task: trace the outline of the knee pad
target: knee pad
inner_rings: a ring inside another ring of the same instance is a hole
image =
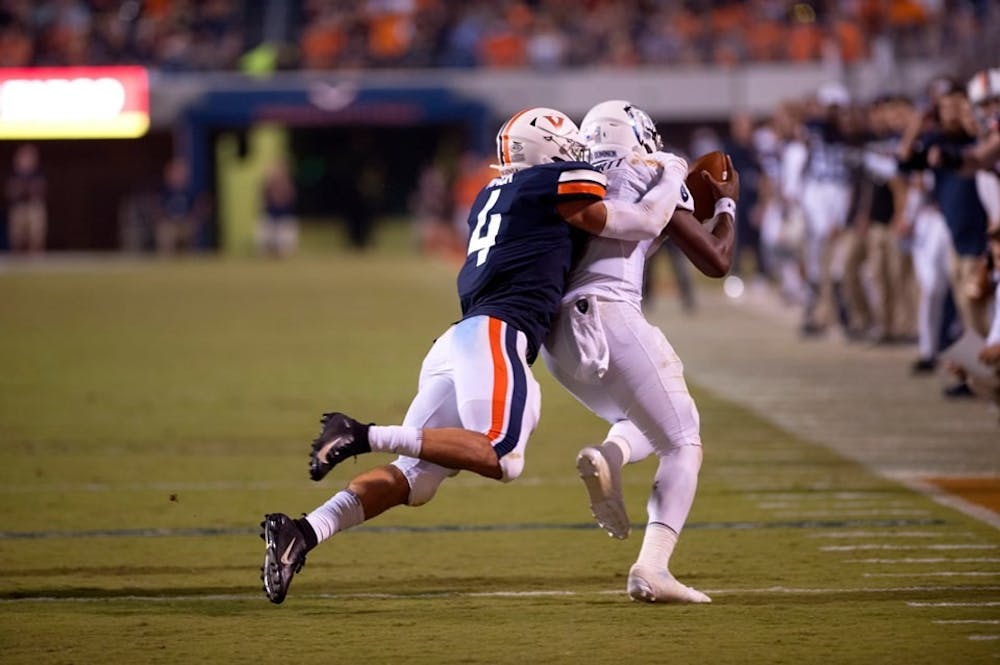
[[[418,460],[414,458],[400,457],[391,463],[404,475],[410,488],[407,504],[412,507],[423,505],[432,499],[441,483],[448,477],[456,475],[458,472],[429,462]]]

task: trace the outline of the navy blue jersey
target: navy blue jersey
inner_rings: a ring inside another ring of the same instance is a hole
[[[464,319],[479,315],[494,316],[526,334],[528,342],[528,363],[533,362],[540,344],[548,332],[559,305],[573,259],[586,240],[587,235],[566,223],[556,210],[558,204],[570,201],[602,200],[606,192],[606,178],[590,165],[582,162],[560,162],[535,166],[495,179],[478,194],[469,214],[470,239],[467,259],[458,276],[458,290]]]
[[[975,176],[957,170],[944,168],[934,168],[934,186],[932,195],[947,223],[955,250],[961,256],[979,256],[986,253],[987,245],[986,231],[988,226],[988,217],[980,198]],[[964,134],[950,135],[936,132],[925,137],[924,142],[929,147],[935,145],[960,151],[975,142],[976,138]]]
[[[818,120],[805,123],[808,139],[809,156],[805,169],[806,177],[812,180],[847,184],[851,181],[850,172],[847,163],[847,144],[845,138],[833,122]]]

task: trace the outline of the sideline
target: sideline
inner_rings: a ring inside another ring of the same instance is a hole
[[[651,309],[650,320],[659,325],[685,364],[685,374],[692,383],[747,409],[805,440],[821,444],[861,464],[878,475],[912,489],[941,504],[1000,529],[1000,515],[921,480],[927,478],[1000,478],[1000,455],[996,454],[1000,429],[988,403],[980,400],[948,401],[941,396],[942,378],[912,377],[908,371],[916,350],[909,346],[878,347],[845,341],[833,335],[820,339],[801,340],[797,334],[797,311],[783,306],[771,292],[749,289],[743,297],[733,301],[713,285],[699,289],[696,314],[687,316],[676,302],[658,299]]]

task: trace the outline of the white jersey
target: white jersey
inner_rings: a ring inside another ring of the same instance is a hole
[[[588,242],[583,255],[570,274],[562,303],[571,302],[585,295],[592,295],[607,300],[622,300],[640,304],[642,297],[643,272],[647,253],[656,240],[630,241],[599,237],[593,237]],[[608,183],[606,198],[631,202],[639,201],[651,187],[657,183],[660,176],[659,164],[626,150],[595,150],[593,166],[606,176]],[[678,208],[693,209],[692,197],[682,183],[682,193]]]

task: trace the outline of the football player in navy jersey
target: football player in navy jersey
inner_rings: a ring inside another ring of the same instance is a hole
[[[318,481],[344,459],[371,451],[397,453],[397,460],[361,474],[324,504],[298,520],[281,513],[267,514],[261,526],[266,546],[262,577],[266,595],[273,603],[282,603],[294,574],[301,569],[308,551],[338,532],[366,521],[397,505],[419,506],[430,500],[443,480],[465,470],[506,482],[516,479],[523,469],[526,443],[540,416],[540,392],[530,367],[559,307],[572,259],[587,233],[625,240],[655,238],[668,222],[679,199],[687,167],[683,159],[665,153],[657,157],[658,179],[638,202],[604,200],[607,182],[603,174],[581,160],[584,148],[576,124],[564,114],[551,108],[530,108],[513,115],[496,135],[499,176],[480,192],[469,214],[470,237],[467,258],[457,280],[463,318],[440,335],[423,361],[417,393],[401,426],[365,425],[341,413],[324,414],[321,431],[311,447],[310,477]]]

